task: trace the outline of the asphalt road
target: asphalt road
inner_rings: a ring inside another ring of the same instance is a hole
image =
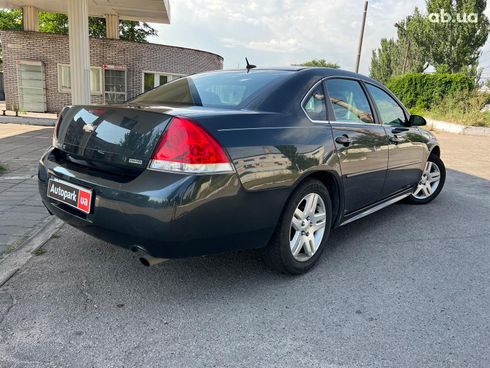
[[[304,276],[290,277],[276,274],[268,270],[254,251],[166,262],[153,268],[144,268],[131,253],[94,239],[66,225],[45,247],[46,253],[32,258],[22,270],[0,289],[0,367],[316,367],[490,367],[490,181],[449,169],[445,189],[436,201],[424,206],[397,204],[333,232],[330,243],[317,267]]]

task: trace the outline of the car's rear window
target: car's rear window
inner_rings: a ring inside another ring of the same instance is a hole
[[[255,94],[261,89],[284,80],[292,72],[280,70],[253,70],[249,72],[220,72],[199,74],[183,78],[161,86],[156,88],[133,99],[130,103],[141,104],[177,104],[232,108],[240,105]]]

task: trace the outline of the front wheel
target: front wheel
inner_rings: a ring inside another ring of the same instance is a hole
[[[438,156],[431,154],[428,159],[421,177],[417,186],[412,194],[407,199],[408,202],[414,204],[424,204],[432,201],[438,196],[444,186],[446,175],[445,166],[443,162]]]
[[[324,248],[331,229],[332,217],[332,208],[330,196],[328,190],[320,181],[311,179],[301,184],[291,196],[282,214],[275,232],[269,244],[264,250],[264,260],[271,267],[282,273],[299,274],[306,272],[317,262]]]

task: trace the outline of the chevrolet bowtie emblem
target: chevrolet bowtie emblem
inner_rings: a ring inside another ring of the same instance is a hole
[[[84,132],[90,133],[94,131],[95,129],[95,127],[93,125],[89,124],[85,124],[83,127]]]

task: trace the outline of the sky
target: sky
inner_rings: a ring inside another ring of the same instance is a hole
[[[245,67],[245,57],[258,66],[272,66],[298,64],[308,60],[321,58],[337,63],[344,69],[354,70],[364,4],[363,0],[202,0],[170,0],[171,16],[171,25],[151,24],[158,30],[159,36],[150,38],[150,42],[194,48],[216,53],[224,57],[224,69]],[[390,0],[370,0],[369,4],[359,73],[368,74],[372,50],[378,48],[381,37],[395,37],[396,29],[394,23],[411,14],[416,6],[425,10],[425,0],[400,1]],[[490,42],[486,43],[479,65],[485,67],[484,76],[490,78]],[[490,6],[487,6],[486,13],[490,18]]]

